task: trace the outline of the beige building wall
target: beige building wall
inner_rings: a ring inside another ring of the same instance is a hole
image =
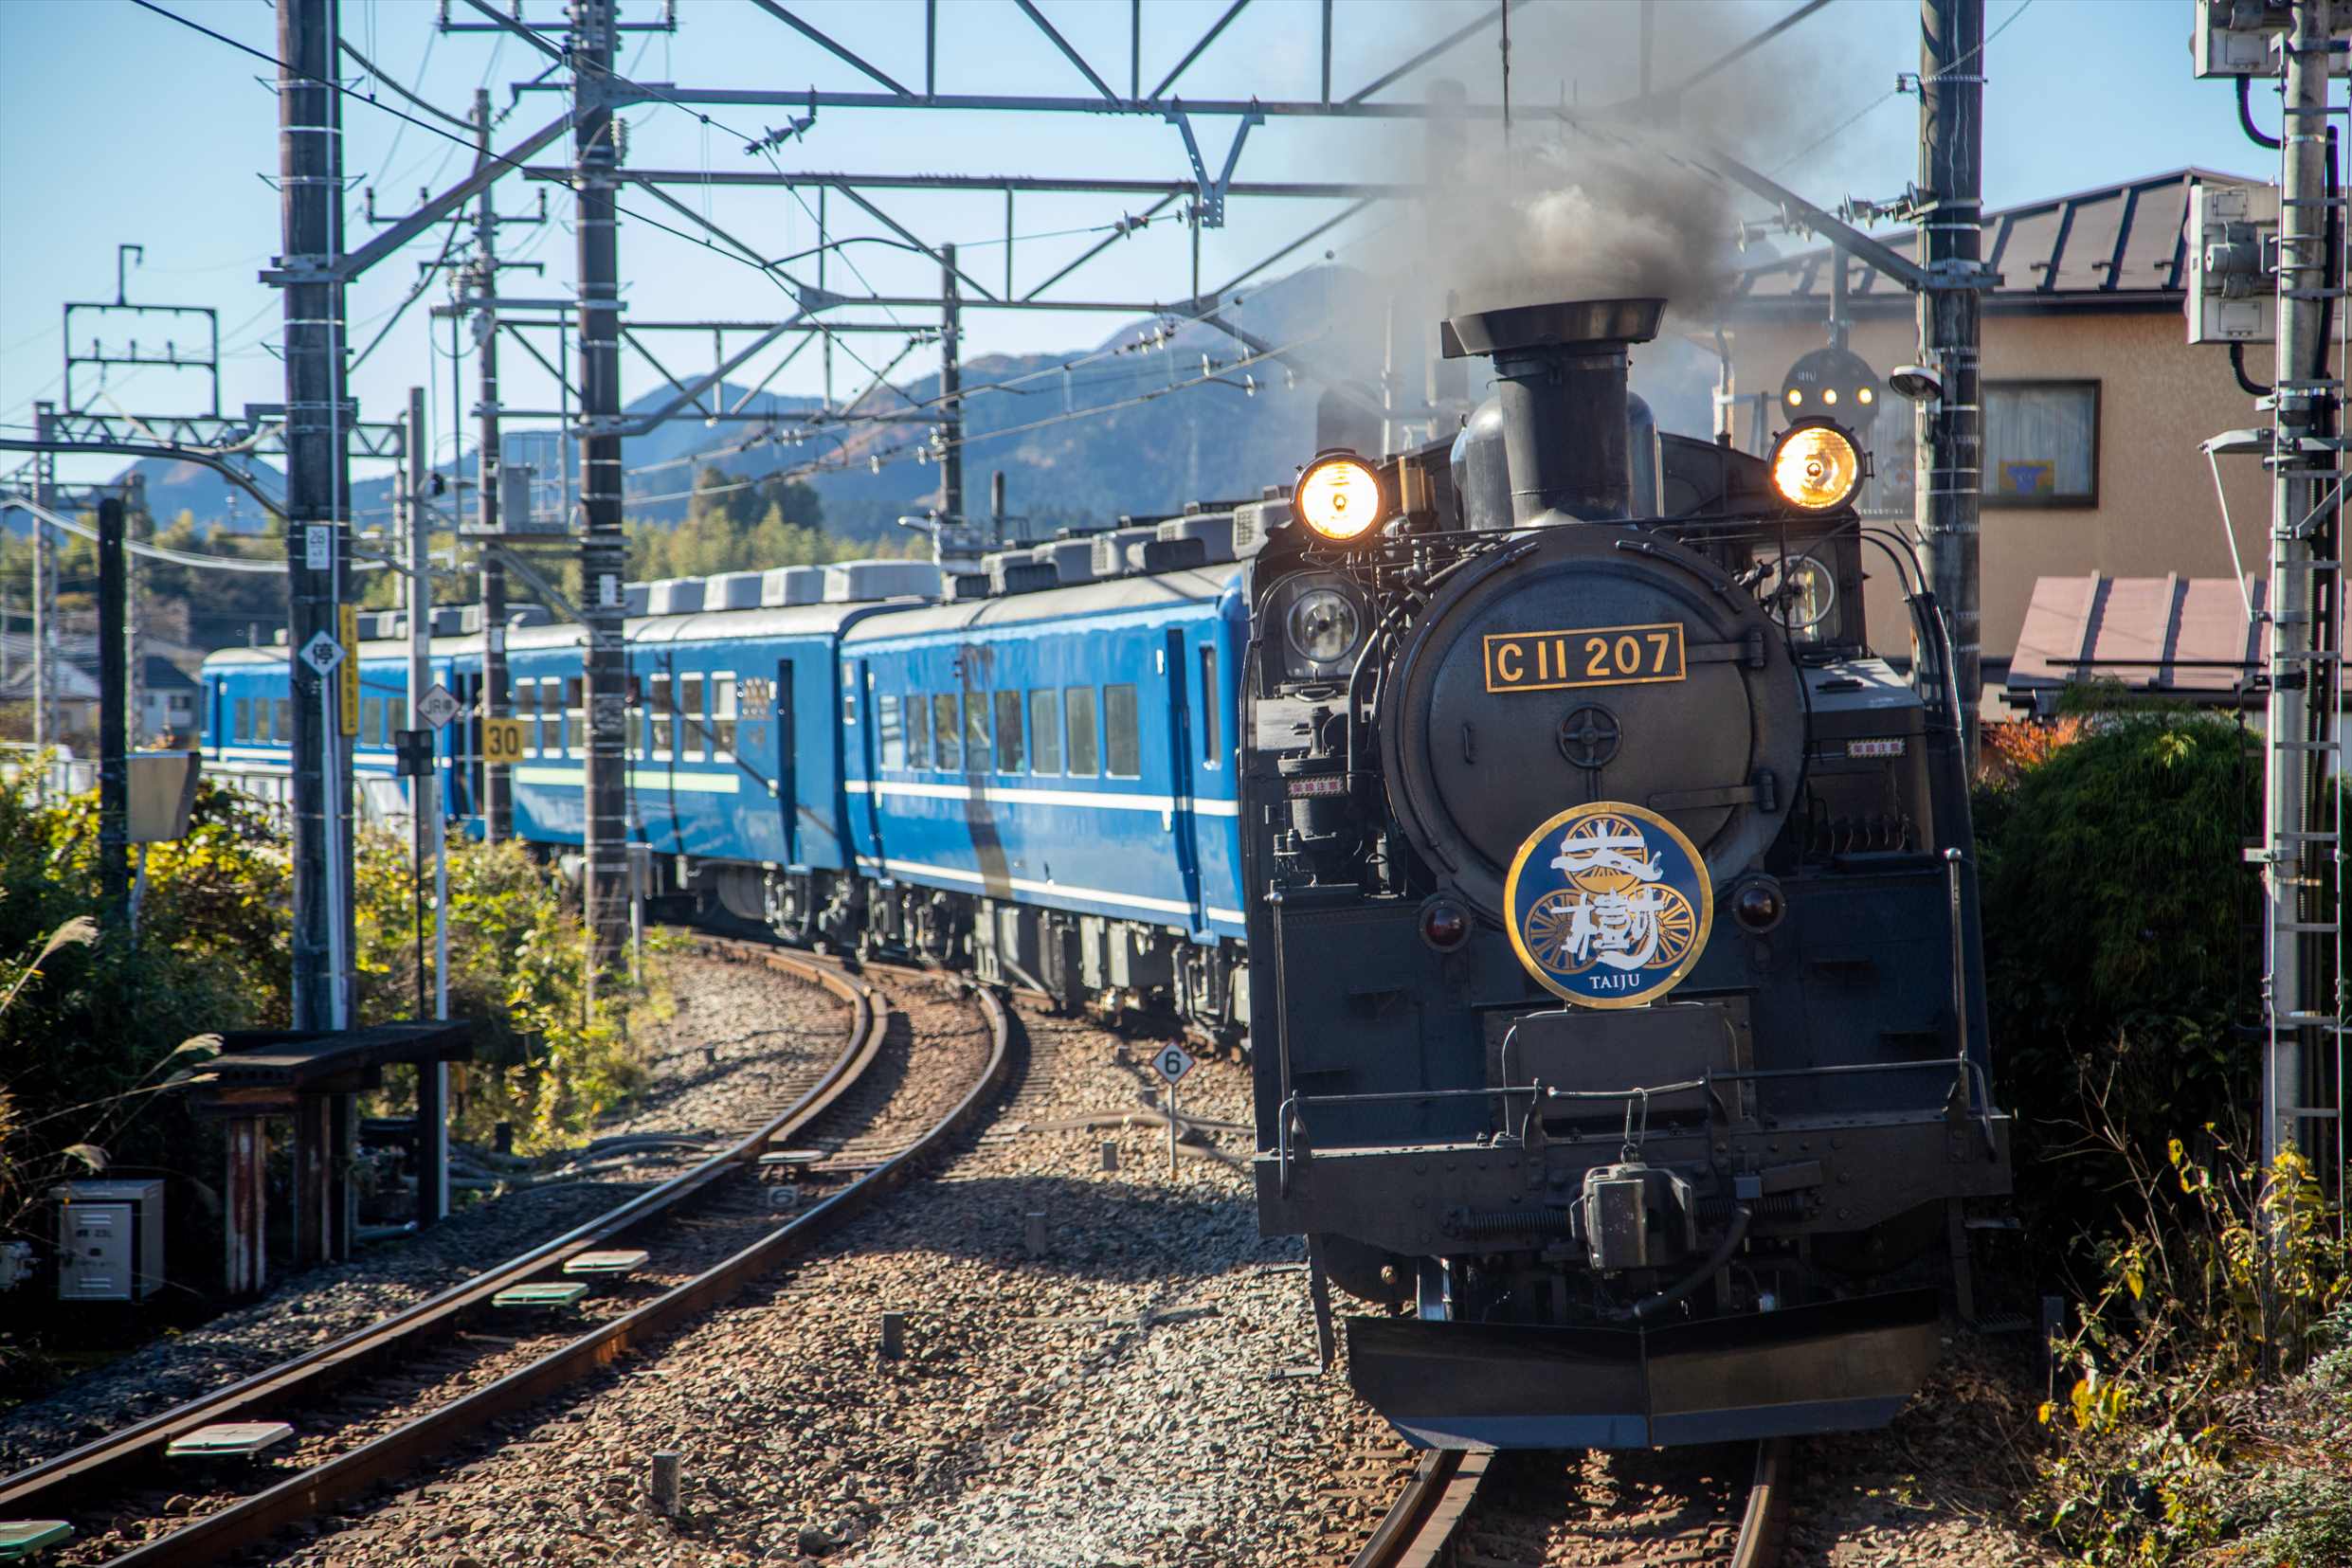
[[[2013,313],[1988,310],[1983,320],[1983,376],[1988,380],[2096,380],[2100,385],[2096,506],[1983,507],[1981,514],[1982,657],[2004,661],[2014,650],[2035,579],[2042,576],[2230,577],[2235,569],[2202,442],[2222,430],[2268,423],[2234,379],[2225,348],[2187,346],[2179,312],[2061,311]],[[1737,393],[1776,392],[1789,365],[1827,340],[1817,321],[1743,324],[1730,333]],[[2229,515],[2244,570],[2265,571],[2270,500],[2265,469],[2254,456],[2220,459]],[[1917,358],[1915,323],[1909,314],[1859,320],[1851,331],[1850,347],[1882,374]],[[1869,617],[1880,651],[1898,654],[1909,646],[1899,592],[1882,557],[1866,550]],[[2267,381],[2271,350],[2266,344],[2248,350],[2250,374]],[[1748,413],[1743,408],[1736,436],[1746,442]],[[1879,463],[1908,455],[1879,452]]]

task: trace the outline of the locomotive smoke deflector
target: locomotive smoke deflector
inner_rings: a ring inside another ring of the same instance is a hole
[[[1518,306],[1456,315],[1444,322],[1441,334],[1444,356],[1487,355],[1494,363],[1514,525],[1623,519],[1630,515],[1632,491],[1628,424],[1628,351],[1631,345],[1656,337],[1666,302],[1657,298],[1621,298]]]

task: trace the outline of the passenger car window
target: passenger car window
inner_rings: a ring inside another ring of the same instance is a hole
[[[233,700],[233,725],[231,733],[234,740],[242,742],[251,739],[252,724],[251,704],[248,698],[239,697]]]
[[[677,750],[680,759],[702,761],[706,748],[706,717],[703,706],[704,682],[700,674],[680,674],[677,681],[678,703],[680,711],[677,721]]]
[[[364,745],[379,745],[383,743],[384,704],[381,698],[371,696],[363,699],[360,736],[360,743]]]
[[[906,700],[906,725],[908,748],[907,766],[915,769],[927,768],[931,766],[932,752],[928,700],[923,694],[910,694]]]
[[[902,768],[907,766],[906,740],[901,722],[899,698],[895,694],[882,694],[878,699],[877,707],[879,739],[880,766],[887,768]]]
[[[966,766],[968,771],[987,771],[990,766],[989,705],[986,694],[972,693],[965,696],[966,734]]]
[[[1108,774],[1113,777],[1135,778],[1141,776],[1137,723],[1136,688],[1131,684],[1106,685],[1103,692],[1105,745]]]
[[[735,677],[731,674],[721,673],[712,676],[712,725],[715,760],[729,761],[734,757],[738,713]]]
[[[1031,762],[1031,771],[1038,774],[1058,774],[1061,772],[1060,723],[1056,692],[1052,689],[1040,689],[1028,693]]]
[[[962,767],[958,695],[951,694],[938,694],[932,698],[936,766],[942,770],[960,771]]]
[[[565,749],[571,756],[584,756],[586,740],[585,683],[583,677],[567,677],[564,682]]]
[[[281,742],[291,743],[291,700],[284,698],[272,699],[272,707],[274,726],[273,732],[274,738]]]
[[[1099,769],[1095,691],[1090,687],[1065,688],[1063,694],[1067,730],[1068,770],[1072,775],[1094,776]]]
[[[675,719],[672,679],[666,673],[655,673],[648,678],[646,709],[651,717],[648,732],[648,753],[655,757],[667,757],[672,751],[672,730]]]
[[[994,694],[998,768],[1005,772],[1022,771],[1025,752],[1022,730],[1023,708],[1022,694],[1017,691],[1000,691]]]

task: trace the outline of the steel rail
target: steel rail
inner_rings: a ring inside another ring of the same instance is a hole
[[[1737,1542],[1728,1568],[1775,1568],[1782,1559],[1791,1512],[1794,1488],[1790,1472],[1789,1439],[1780,1438],[1759,1442],[1750,1487]]]
[[[461,1318],[480,1308],[498,1292],[606,1243],[699,1193],[720,1177],[755,1162],[774,1139],[791,1135],[847,1092],[878,1053],[881,1036],[869,989],[829,965],[745,944],[727,944],[762,962],[823,986],[851,1004],[854,1019],[843,1051],[800,1099],[723,1152],[594,1218],[383,1321],[0,1480],[0,1518],[56,1512],[65,1496],[82,1491],[124,1469],[155,1460],[172,1439],[208,1424],[251,1417],[266,1408],[312,1398],[425,1337],[455,1331]]]
[[[1451,1560],[1446,1554],[1473,1505],[1495,1455],[1491,1451],[1432,1451],[1424,1453],[1413,1475],[1362,1549],[1351,1559],[1350,1568],[1437,1568]],[[1792,1500],[1788,1439],[1758,1442],[1749,1489],[1728,1568],[1775,1568],[1782,1557]]]
[[[915,1142],[871,1171],[703,1273],[621,1317],[597,1325],[536,1361],[370,1442],[112,1559],[118,1565],[208,1563],[265,1541],[281,1530],[447,1452],[454,1442],[574,1383],[729,1299],[746,1285],[865,1210],[878,1195],[905,1179],[924,1157],[956,1134],[1002,1086],[1010,1062],[1010,1017],[992,991],[976,989],[992,1037],[988,1064],[971,1089]],[[869,1054],[877,1052],[884,1030],[870,1029]],[[798,959],[785,962],[819,969],[828,967]]]
[[[1364,1546],[1351,1560],[1351,1568],[1436,1568],[1471,1505],[1493,1458],[1492,1451],[1426,1451],[1404,1488]]]

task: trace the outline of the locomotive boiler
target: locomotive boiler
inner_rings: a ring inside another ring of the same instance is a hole
[[[1662,301],[1615,298],[1491,310],[1444,323],[1445,352],[1492,359],[1496,390],[1451,444],[1383,461],[1327,452],[1302,473],[1290,514],[1252,569],[1240,803],[1261,1229],[1308,1237],[1319,1327],[1330,1348],[1332,1286],[1361,1305],[1345,1322],[1351,1381],[1412,1440],[1430,1447],[1634,1446],[1764,1437],[1883,1424],[1920,1383],[1968,1286],[1963,1203],[2007,1193],[2009,1122],[1990,1094],[1966,782],[1944,625],[1901,541],[1865,525],[1854,506],[1869,461],[1847,430],[1801,419],[1762,458],[1656,430],[1627,387],[1628,346],[1655,336]],[[1865,568],[1904,583],[1903,667],[1875,652],[1862,615]]]

